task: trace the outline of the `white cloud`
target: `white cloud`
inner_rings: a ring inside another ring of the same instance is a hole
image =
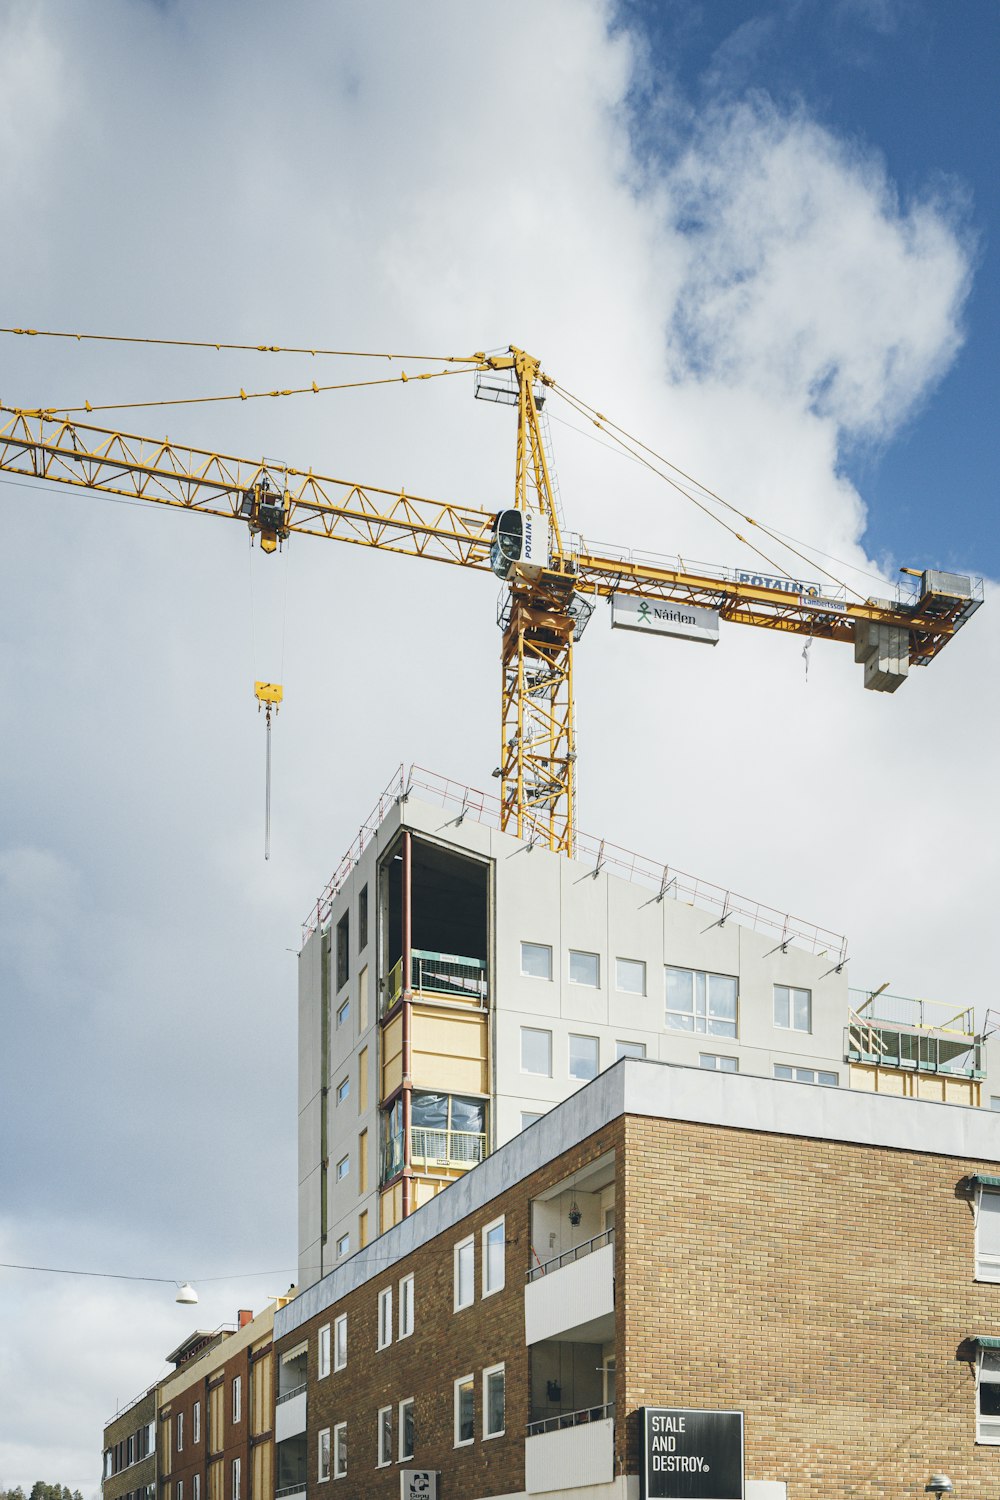
[[[708,114],[664,161],[635,158],[629,133],[629,84],[652,60],[623,33],[607,38],[608,6],[569,0],[502,12],[459,4],[330,7],[316,3],[82,7],[47,0],[6,20],[3,78],[66,81],[13,94],[33,159],[0,153],[0,192],[16,233],[0,240],[12,324],[434,353],[519,342],[561,381],[748,510],[862,568],[864,502],[838,471],[844,439],[890,435],[918,406],[958,348],[970,256],[951,211],[931,201],[900,206],[878,158],[758,99]],[[8,944],[7,1129],[21,1144],[2,1164],[6,1260],[167,1275],[222,1275],[294,1263],[294,947],[300,921],[398,760],[413,759],[483,786],[494,764],[499,692],[492,581],[299,540],[289,550],[286,625],[278,573],[258,571],[256,659],[252,653],[245,537],[223,524],[8,486],[0,618],[4,732],[2,870],[19,891]],[[732,628],[713,654],[611,637],[598,616],[577,655],[582,824],[849,934],[865,959],[855,978],[958,1000],[989,994],[992,862],[980,832],[995,817],[996,631],[985,609],[941,660],[888,701],[864,692],[849,650],[816,644],[806,685],[799,643]],[[509,413],[474,403],[465,378],[342,396],[122,414],[127,427],[492,507],[508,496],[514,467]],[[0,1476],[30,1484],[39,1475],[95,1492],[100,1425],[121,1395],[134,1394],[181,1336],[111,1288],[78,1320],[45,1280],[9,1322],[9,1357],[74,1411],[59,1456],[32,1424],[0,1415]],[[22,339],[5,345],[3,399],[30,404],[213,393],[302,383],[302,362]],[[557,467],[570,524],[590,536],[717,561],[742,562],[735,542],[636,467],[554,420]],[[270,618],[288,694],[275,728],[274,856],[262,862],[263,734],[250,692]],[[267,1281],[221,1285],[214,1321],[274,1290]],[[398,368],[312,363],[305,381]]]

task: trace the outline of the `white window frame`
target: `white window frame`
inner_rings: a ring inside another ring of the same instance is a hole
[[[624,1057],[630,1057],[645,1060],[647,1056],[647,1046],[645,1042],[640,1042],[627,1039],[616,1039],[616,1061],[620,1061]]]
[[[454,1312],[462,1310],[474,1304],[475,1296],[475,1237],[470,1235],[455,1244],[453,1251],[454,1287]],[[462,1258],[467,1250],[470,1258],[468,1281],[468,1295],[462,1301]]]
[[[774,984],[773,989],[773,1009],[774,1025],[776,1029],[793,1031],[803,1035],[812,1035],[812,990],[800,986],[782,985]],[[794,995],[806,995],[808,999],[808,1025],[804,1027],[794,1025]],[[784,1023],[778,1019],[778,1001],[779,991],[784,991],[788,1019]]]
[[[232,1381],[232,1421],[234,1425],[240,1422],[242,1418],[242,1375],[235,1375]],[[238,1496],[234,1496],[234,1500],[238,1500]]]
[[[400,1279],[399,1284],[398,1311],[398,1339],[402,1340],[413,1334],[415,1321],[415,1282],[413,1272]]]
[[[520,1127],[522,1131],[528,1128],[543,1118],[545,1112],[533,1111],[521,1111],[520,1120]]]
[[[647,967],[645,961],[618,955],[615,961],[615,988],[617,992],[642,997],[647,996]],[[622,983],[623,971],[621,965],[630,966],[641,970],[641,989],[637,990]]]
[[[180,1453],[183,1449],[184,1412],[182,1411],[177,1413],[176,1430],[176,1450]]]
[[[568,1039],[567,1062],[568,1076],[578,1082],[588,1082],[597,1077],[601,1070],[600,1065],[600,1041],[599,1037],[581,1033],[570,1033]],[[594,1073],[582,1074],[573,1072],[572,1045],[574,1041],[592,1043],[595,1055],[594,1060]]]
[[[336,1026],[338,1030],[350,1019],[350,999],[348,996],[337,1009],[336,1014]]]
[[[195,1472],[192,1477],[192,1500],[201,1500],[201,1473]]]
[[[388,1467],[393,1461],[392,1420],[393,1407],[389,1405],[378,1409],[377,1422],[377,1467]]]
[[[336,1091],[336,1103],[339,1105],[348,1099],[350,1092],[350,1076],[348,1075],[338,1083]]]
[[[347,1314],[341,1314],[334,1321],[333,1344],[333,1367],[336,1372],[346,1367],[348,1355],[348,1319]]]
[[[501,1216],[483,1227],[481,1231],[481,1295],[483,1299],[502,1291],[505,1285],[505,1259],[506,1255],[505,1216]],[[498,1229],[501,1231],[501,1250],[499,1279],[494,1282],[490,1274],[489,1236]]]
[[[720,1037],[732,1041],[737,1040],[739,1033],[739,976],[713,971],[705,971],[669,964],[664,966],[665,1009],[664,1013],[665,1029],[688,1035]],[[732,1017],[712,1013],[712,980],[721,980],[734,987],[734,1013]],[[670,1004],[670,973],[691,976],[691,1010],[672,1008]],[[677,1026],[671,1018],[690,1020],[690,1026]]]
[[[599,989],[601,985],[600,971],[601,965],[599,953],[583,950],[576,950],[570,949],[568,960],[568,983],[574,986]],[[596,977],[592,980],[573,977],[573,958],[580,958],[593,960],[596,967]]]
[[[993,1216],[997,1214],[997,1229],[1000,1230],[1000,1190],[977,1183],[973,1207],[975,1244],[975,1280],[981,1282],[1000,1283],[1000,1252],[984,1251],[980,1250],[981,1225],[984,1221],[984,1202],[988,1200],[991,1206],[986,1210],[986,1221],[993,1227],[994,1220]]]
[[[232,1460],[231,1471],[231,1500],[241,1500],[241,1461],[240,1457],[236,1457]]]
[[[379,1291],[377,1302],[377,1349],[381,1350],[390,1346],[393,1341],[393,1290],[391,1285]]]
[[[337,1260],[350,1254],[350,1238],[349,1233],[342,1236],[337,1240],[336,1249]]]
[[[699,1053],[699,1067],[705,1070],[729,1073],[735,1073],[739,1071],[738,1058],[726,1054],[706,1053]],[[722,1064],[732,1064],[732,1066],[722,1066]]]
[[[200,1400],[196,1400],[193,1405],[192,1414],[192,1444],[199,1444],[201,1436],[201,1404]]]
[[[980,1404],[980,1391],[983,1384],[1000,1385],[1000,1351],[978,1347],[976,1354],[976,1444],[996,1446],[1000,1444],[1000,1414],[982,1414]],[[986,1374],[987,1362],[989,1363],[989,1374]]]
[[[505,1364],[501,1363],[484,1369],[482,1373],[482,1410],[483,1440],[504,1436],[506,1428],[505,1408],[506,1404],[505,1375]],[[489,1410],[489,1378],[498,1374],[504,1378],[504,1425],[499,1429],[494,1431],[488,1430]]]
[[[320,1327],[317,1337],[317,1378],[322,1379],[328,1377],[331,1371],[331,1325],[327,1324]]]
[[[409,1452],[404,1451],[404,1441],[406,1424],[405,1417],[405,1409],[409,1406],[411,1417],[411,1434],[415,1436],[414,1408],[415,1406],[414,1397],[401,1399],[398,1405],[398,1462],[406,1462],[414,1458],[415,1441]]]
[[[348,1175],[350,1168],[350,1159],[348,1154],[341,1158],[336,1165],[336,1181],[341,1181]]]
[[[175,1500],[183,1500],[183,1480],[177,1480],[175,1488]]]
[[[528,1076],[552,1078],[552,1066],[553,1038],[551,1029],[520,1026],[520,1071]],[[547,1069],[543,1071],[525,1066],[525,1052],[524,1047],[526,1034],[535,1037],[545,1037],[547,1041]]]
[[[838,1087],[840,1082],[839,1075],[832,1070],[826,1070],[786,1063],[774,1064],[772,1069],[774,1078],[781,1081],[791,1081],[812,1086],[831,1087]]]
[[[472,1445],[475,1440],[475,1417],[474,1406],[475,1384],[474,1371],[454,1380],[453,1393],[453,1444],[455,1448]],[[460,1390],[466,1386],[471,1390],[473,1406],[471,1424],[471,1436],[467,1438],[460,1438]]]
[[[318,1482],[323,1483],[331,1479],[332,1465],[331,1429],[327,1427],[319,1431],[317,1441],[317,1470]]]
[[[335,1480],[345,1478],[348,1472],[347,1463],[347,1422],[336,1423],[333,1429],[333,1476]]]
[[[520,945],[520,975],[524,977],[545,982],[552,982],[553,972],[553,950],[551,945],[540,943],[522,941]],[[543,974],[533,973],[525,967],[525,952],[528,949],[547,954],[547,973]]]

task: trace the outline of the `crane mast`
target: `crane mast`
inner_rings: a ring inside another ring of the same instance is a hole
[[[501,608],[501,827],[562,853],[573,854],[576,752],[572,650],[599,598],[642,600],[647,614],[679,605],[707,611],[726,621],[854,644],[855,660],[864,667],[865,687],[892,692],[904,681],[910,665],[925,665],[934,659],[982,602],[982,581],[925,570],[913,601],[832,599],[788,581],[621,552],[606,557],[562,530],[539,413],[551,382],[533,357],[512,346],[505,356],[478,356],[480,368],[508,380],[502,399],[518,408],[513,507],[498,513],[303,471],[75,422],[50,410],[0,406],[0,471],[242,522],[266,551],[273,551],[294,532],[496,573],[507,585]]]

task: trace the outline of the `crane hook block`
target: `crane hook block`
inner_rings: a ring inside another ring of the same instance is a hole
[[[276,711],[283,699],[283,685],[259,681],[255,681],[254,692],[259,704],[267,706],[269,710],[272,705]]]

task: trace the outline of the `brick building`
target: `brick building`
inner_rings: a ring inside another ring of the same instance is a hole
[[[156,1423],[156,1389],[154,1385],[131,1402],[111,1419],[104,1429],[103,1446],[102,1491],[103,1500],[157,1500]]]
[[[274,1378],[272,1348],[272,1331],[275,1308],[274,1303],[255,1317],[249,1309],[240,1312],[236,1328],[194,1333],[167,1357],[177,1370],[158,1386],[159,1470],[160,1500],[269,1500],[273,1493]]]
[[[996,1117],[985,1110],[625,1058],[276,1312],[278,1496],[395,1498],[413,1475],[434,1474],[440,1500],[533,1496],[620,1500],[638,1495],[654,1408],[668,1424],[648,1493],[716,1499],[704,1457],[684,1454],[702,1413],[743,1413],[738,1490],[749,1500],[824,1500],[829,1495],[919,1497],[931,1472],[947,1472],[959,1497],[995,1494],[1000,1483],[1000,1145]]]

